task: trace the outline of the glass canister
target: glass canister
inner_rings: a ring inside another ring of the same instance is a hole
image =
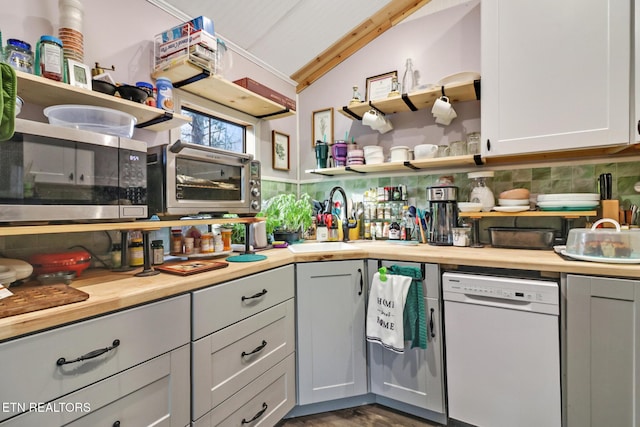
[[[35,65],[35,74],[52,80],[61,81],[66,81],[64,69],[64,58],[62,41],[56,37],[48,35],[42,35],[36,47]]]
[[[16,39],[8,39],[4,57],[5,62],[7,63],[15,69],[19,71],[32,74],[33,72],[33,66],[34,58],[33,53],[31,50],[31,45],[23,41]]]
[[[480,154],[481,150],[480,139],[480,133],[478,132],[472,132],[467,135],[467,153],[473,155]]]
[[[482,203],[482,211],[486,212],[490,211],[495,205],[495,198],[493,192],[489,186],[490,182],[489,181],[494,175],[494,171],[481,171],[479,172],[474,172],[468,173],[468,177],[471,181],[470,183],[469,202]]]

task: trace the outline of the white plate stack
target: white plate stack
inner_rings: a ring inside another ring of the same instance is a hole
[[[498,199],[499,206],[495,206],[493,210],[500,212],[521,212],[529,210],[529,199]]]
[[[556,194],[540,194],[537,198],[537,204],[540,209],[548,211],[559,210],[588,210],[596,208],[599,206],[600,195],[597,193],[560,193]]]

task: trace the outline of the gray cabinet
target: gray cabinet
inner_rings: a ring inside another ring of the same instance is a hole
[[[287,413],[295,404],[295,330],[294,269],[291,265],[263,272],[193,292],[192,391],[192,419],[197,426],[245,425],[240,421],[255,418],[255,424],[273,424]]]
[[[575,275],[568,275],[566,291],[567,304],[566,317],[566,389],[567,427],[608,426],[640,426],[640,376],[637,372],[640,368],[640,281]]]
[[[1,426],[113,425],[117,420],[123,425],[156,425],[180,427],[189,424],[190,376],[189,334],[190,328],[190,297],[183,295],[9,341],[0,344],[0,374],[3,383],[11,387],[0,387],[0,401],[16,403],[0,413]],[[32,405],[48,402],[43,411],[31,411]]]
[[[297,264],[296,283],[298,378],[298,404],[302,405],[367,394],[367,378],[365,328],[365,311],[366,285],[364,281],[364,261],[334,261]]]
[[[443,343],[440,289],[440,275],[439,266],[435,264],[424,264],[425,279],[423,283],[423,291],[425,298],[425,318],[427,323],[428,341],[426,349],[410,348],[410,344],[406,344],[404,354],[399,354],[391,351],[376,343],[369,343],[369,361],[371,392],[390,399],[441,414],[445,414],[444,393]],[[421,268],[421,264],[389,261],[382,261],[383,266],[398,265]],[[371,259],[368,263],[368,277],[372,278],[378,267],[378,262]]]

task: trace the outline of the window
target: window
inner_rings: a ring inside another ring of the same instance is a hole
[[[180,139],[185,142],[213,147],[230,151],[242,153],[246,152],[246,126],[231,122],[218,117],[201,112],[191,108],[181,107],[181,113],[192,118],[192,122],[182,126],[180,130]]]

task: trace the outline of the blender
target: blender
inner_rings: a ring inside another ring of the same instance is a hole
[[[429,207],[430,215],[428,227],[428,243],[432,245],[453,245],[453,229],[457,227],[458,219],[458,212],[457,199],[458,187],[454,186],[433,186],[427,188],[427,199],[429,203]]]

